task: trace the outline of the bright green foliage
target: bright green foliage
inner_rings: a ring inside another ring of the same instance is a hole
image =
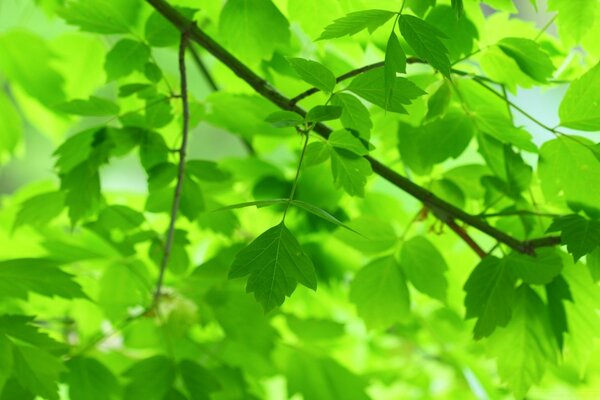
[[[0,262],[0,275],[1,297],[12,297],[27,298],[28,292],[33,292],[47,296],[58,296],[66,298],[85,297],[79,285],[72,280],[72,275],[66,273],[59,268],[57,262],[49,259],[43,259],[25,258],[23,259],[15,259]]]
[[[450,77],[450,62],[448,58],[448,51],[441,41],[446,35],[433,26],[416,17],[408,15],[402,15],[399,21],[399,25],[402,35],[418,56],[429,62],[432,67],[438,70],[444,75]]]
[[[69,371],[67,374],[66,381],[69,385],[69,395],[72,400],[107,400],[114,399],[120,390],[119,383],[117,379],[108,368],[98,361],[92,358],[77,357],[71,360],[66,364]],[[97,389],[102,387],[102,391]]]
[[[358,314],[363,318],[369,328],[385,328],[406,319],[410,308],[410,297],[405,277],[400,266],[394,257],[388,256],[374,261],[362,268],[356,275],[352,283],[350,293],[350,299],[356,306]]]
[[[549,232],[561,232],[561,242],[566,245],[568,250],[573,256],[574,260],[576,261],[583,256],[590,253],[600,245],[600,221],[588,219],[578,215],[569,215],[556,218],[548,229]]]
[[[582,209],[595,213],[598,208],[597,200],[600,193],[600,161],[591,148],[592,142],[582,137],[572,136],[570,137],[560,137],[547,142],[541,147],[538,165],[542,188],[546,197],[549,201],[560,204],[566,202],[569,207],[575,211]]]
[[[572,41],[579,41],[587,32],[592,26],[594,22],[597,5],[597,1],[581,0],[549,0],[548,7],[551,10],[558,11],[558,19],[557,24],[561,35]]]
[[[511,320],[513,303],[515,298],[515,278],[509,261],[491,256],[483,259],[473,271],[466,283],[464,288],[466,292],[465,300],[466,312],[466,318],[478,317],[474,330],[474,335],[476,339],[488,336],[498,327],[505,327]]]
[[[282,222],[266,231],[257,238],[248,246],[238,253],[231,267],[229,278],[235,278],[249,275],[246,291],[254,293],[266,312],[282,304],[286,296],[290,296],[296,288],[297,282],[316,291],[317,283],[313,265],[311,261],[304,253],[297,240]]]
[[[336,84],[336,79],[332,72],[320,63],[314,61],[297,58],[293,58],[289,60],[291,65],[298,75],[306,82],[325,92],[332,92]]]
[[[532,40],[520,38],[509,37],[501,40],[498,44],[499,47],[505,54],[514,59],[521,70],[532,78],[540,82],[544,82],[552,75],[554,68],[551,60],[548,55],[544,52],[539,44]]]
[[[581,398],[599,391],[597,342],[600,337],[600,152],[598,0],[408,0],[399,2],[350,0],[39,0],[0,2],[0,400],[95,400],[358,399]]]
[[[406,78],[396,77],[389,96],[386,102],[385,72],[379,68],[365,73],[355,78],[348,87],[349,90],[366,100],[378,106],[387,110],[399,113],[406,113],[404,105],[408,105],[415,99],[425,93],[410,81]]]
[[[384,76],[385,98],[385,104],[387,105],[393,93],[397,73],[406,73],[406,56],[399,42],[398,38],[394,32],[392,32],[387,43],[385,55]]]
[[[559,113],[561,125],[567,127],[584,131],[600,131],[600,109],[598,105],[600,101],[600,95],[594,88],[600,84],[600,62],[571,84],[560,106]]]
[[[527,392],[530,387],[541,379],[547,363],[555,361],[557,352],[557,345],[552,336],[547,314],[542,301],[536,293],[526,285],[522,285],[516,292],[513,308],[513,315],[509,324],[505,328],[500,328],[490,337],[489,344],[491,352],[497,357],[498,372],[507,383],[517,398],[522,398]]]
[[[332,24],[328,25],[317,40],[329,39],[342,37],[348,35],[353,35],[365,29],[368,29],[369,33],[373,33],[376,29],[394,16],[394,12],[383,10],[365,10],[363,11],[353,12],[341,18],[335,20]]]
[[[444,259],[435,246],[422,236],[416,236],[403,244],[400,259],[400,264],[408,279],[415,288],[424,293],[434,298],[444,301],[446,301],[447,281],[444,275],[448,268]]]
[[[136,70],[140,70],[146,63],[150,55],[150,49],[145,44],[129,39],[123,39],[115,44],[113,48],[107,53],[104,68],[106,72],[108,81],[110,81],[128,75]]]
[[[219,20],[219,33],[233,53],[245,59],[256,61],[264,58],[268,59],[276,48],[280,46],[287,46],[290,38],[289,25],[287,20],[270,0],[228,0],[222,10]]]

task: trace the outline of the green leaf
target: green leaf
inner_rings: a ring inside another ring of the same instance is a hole
[[[441,32],[436,28],[419,18],[409,15],[402,15],[399,20],[400,32],[407,42],[415,52],[417,56],[425,60],[434,68],[438,70],[445,76],[450,78],[450,62],[448,58],[448,51],[439,38],[446,38],[446,35]]]
[[[374,69],[360,75],[353,80],[348,87],[349,90],[366,100],[386,110],[401,113],[407,113],[403,105],[411,104],[412,100],[426,93],[406,78],[396,77],[390,99],[386,104],[385,75],[383,69]]]
[[[270,199],[266,200],[263,200],[247,202],[240,203],[221,207],[212,211],[216,212],[223,211],[232,209],[241,208],[255,206],[258,208],[265,207],[273,205],[283,204],[289,201],[289,199]]]
[[[388,104],[392,95],[395,84],[396,73],[406,73],[406,56],[395,33],[392,31],[386,47],[384,67],[385,104]]]
[[[410,298],[406,280],[402,273],[401,268],[393,256],[388,256],[374,261],[362,268],[356,275],[351,285],[350,292],[350,299],[356,306],[359,315],[370,329],[387,328],[398,322],[405,320],[410,308]]]
[[[336,130],[330,134],[328,139],[328,143],[335,148],[347,150],[357,155],[366,155],[369,151],[363,142],[349,131],[345,130]]]
[[[539,382],[543,375],[547,363],[556,361],[557,346],[552,333],[546,310],[542,301],[536,293],[526,285],[522,285],[516,292],[514,298],[512,319],[506,327],[498,329],[489,339],[490,352],[497,358],[497,366],[499,375],[509,386],[516,398],[523,398],[531,386]]]
[[[333,92],[336,84],[336,79],[333,73],[326,67],[315,61],[298,58],[292,58],[288,61],[301,79],[319,89],[325,92]]]
[[[552,75],[554,71],[553,63],[548,55],[537,42],[529,39],[512,37],[507,37],[498,42],[498,46],[505,54],[514,59],[521,70],[526,74],[539,82],[545,83]]]
[[[64,367],[59,359],[38,348],[26,346],[13,345],[14,368],[13,373],[20,385],[29,391],[44,398],[51,400],[58,400],[58,382],[60,373],[64,370]]]
[[[480,262],[470,275],[464,287],[465,295],[466,319],[478,317],[474,330],[474,335],[476,339],[488,336],[498,328],[505,326],[511,321],[512,307],[515,297],[515,280],[509,263],[504,259],[500,259],[489,255]]]
[[[460,18],[464,13],[464,9],[463,0],[451,0],[451,4],[453,9],[455,10],[456,16],[458,18]]]
[[[269,59],[276,48],[280,47],[284,48],[289,45],[290,36],[289,25],[287,20],[270,0],[228,0],[222,9],[219,20],[219,37],[223,39],[227,49],[235,55],[247,60],[254,62],[264,59]]]
[[[423,236],[415,236],[403,244],[400,257],[400,264],[408,279],[416,289],[429,296],[445,303],[448,283],[444,275],[448,267],[443,257],[432,243]]]
[[[377,254],[387,252],[394,248],[398,242],[398,238],[393,228],[389,223],[373,217],[360,217],[348,223],[353,232],[346,230],[338,230],[335,237],[347,245],[352,248],[367,254]]]
[[[558,17],[557,24],[560,36],[573,42],[579,42],[592,27],[594,23],[597,1],[579,0],[548,0],[548,9],[554,11],[558,11]]]
[[[79,26],[84,31],[104,34],[127,33],[130,31],[129,27],[135,25],[140,8],[136,2],[129,0],[73,0],[66,3],[64,7],[59,10],[59,15],[70,24]]]
[[[371,398],[367,393],[367,384],[366,379],[354,373],[335,360],[315,352],[299,349],[301,350],[287,350],[281,360],[282,369],[287,379],[289,389],[289,395],[293,397],[300,397],[306,400],[335,400],[340,399],[367,400]],[[297,392],[301,396],[295,396]]]
[[[167,47],[175,45],[179,42],[181,34],[163,15],[155,11],[153,11],[146,21],[144,28],[144,35],[149,45],[153,47]]]
[[[267,116],[265,121],[270,123],[277,128],[298,126],[305,122],[303,118],[298,114],[294,112],[288,111],[275,111]]]
[[[217,163],[213,161],[203,160],[188,160],[186,163],[186,172],[197,180],[209,182],[224,182],[231,178],[231,172],[221,169]]]
[[[176,375],[176,367],[168,357],[164,356],[158,355],[137,362],[127,370],[123,374],[129,381],[124,390],[124,400],[162,400],[172,387],[175,381]]]
[[[0,109],[2,109],[2,118],[0,118],[0,166],[2,162],[2,156],[6,153],[12,154],[16,148],[17,144],[21,142],[23,134],[23,127],[21,118],[18,112],[10,100],[4,93],[0,92]]]
[[[25,344],[44,350],[46,352],[54,354],[63,354],[67,349],[66,345],[58,342],[39,330],[39,321],[35,321],[33,317],[21,315],[2,315],[0,318],[0,332],[12,339],[14,343]]]
[[[340,120],[343,126],[347,129],[356,131],[360,133],[362,137],[368,137],[373,125],[369,111],[358,98],[353,95],[346,93],[337,93],[332,96],[331,102],[333,105],[342,107],[342,112]]]
[[[593,280],[596,282],[600,281],[600,248],[597,248],[586,256],[586,263]]]
[[[181,214],[185,216],[190,221],[194,221],[200,213],[205,210],[205,201],[203,192],[198,183],[186,173],[183,179],[181,192],[180,207]]]
[[[73,276],[59,269],[57,262],[49,259],[37,258],[21,258],[9,260],[0,261],[0,297],[15,297],[26,299],[29,292],[34,292],[48,297],[56,296],[69,299],[74,298],[86,298],[79,284],[72,280]]]
[[[311,260],[306,256],[297,240],[287,228],[282,222],[263,233],[236,255],[229,274],[230,279],[250,275],[246,287],[247,292],[254,292],[256,298],[266,312],[283,304],[285,297],[292,294],[298,282],[311,289],[316,290],[317,282],[314,267]]]
[[[600,93],[597,89],[600,85],[600,62],[577,79],[571,83],[560,105],[559,112],[560,121],[562,126],[583,131],[600,131]]]
[[[0,394],[3,393],[3,390],[8,379],[11,377],[13,368],[13,363],[12,344],[8,338],[4,335],[0,333]]]
[[[578,215],[568,215],[555,218],[546,232],[561,232],[561,242],[567,246],[567,250],[572,254],[575,262],[583,256],[592,252],[600,245],[600,221],[587,219]]]
[[[537,146],[532,141],[531,135],[525,130],[521,128],[515,127],[508,117],[490,108],[486,109],[481,109],[474,113],[474,122],[480,131],[492,136],[503,143],[511,144],[528,152],[537,153]]]
[[[150,280],[149,274],[145,265],[141,261],[134,260],[130,262],[117,262],[108,264],[99,279],[99,292],[96,299],[98,305],[109,320],[116,322],[124,319],[129,316],[128,311],[133,307],[147,304],[150,299],[153,284]]]
[[[64,207],[65,195],[61,192],[47,192],[31,197],[22,203],[14,222],[13,229],[16,229],[23,225],[30,225],[36,227],[41,227],[46,225],[63,211]]]
[[[592,142],[582,137],[572,136],[564,136],[546,142],[541,146],[538,167],[538,172],[545,198],[550,202],[562,204],[566,202],[569,207],[575,211],[582,209],[594,211],[600,209],[598,202],[600,195],[600,162],[588,146],[593,146]]]
[[[100,206],[102,199],[99,174],[97,169],[89,162],[84,162],[74,168],[61,178],[61,190],[66,192],[65,203],[68,209],[68,214],[73,225],[85,217],[95,213]]]
[[[563,350],[564,340],[564,334],[569,332],[565,306],[564,302],[573,300],[568,284],[564,278],[560,275],[545,286],[548,313],[553,332],[560,350]]]
[[[322,219],[333,224],[344,228],[355,233],[359,234],[359,233],[326,211],[312,204],[299,200],[292,200],[291,205],[301,208]]]
[[[109,369],[96,359],[84,357],[75,357],[67,362],[66,365],[69,371],[66,375],[65,380],[69,387],[69,398],[72,400],[112,400],[119,393],[120,387],[117,379]]]
[[[319,122],[332,120],[337,119],[341,116],[342,108],[338,106],[329,106],[317,105],[309,110],[306,116],[306,122]]]
[[[45,106],[52,106],[65,100],[64,85],[64,78],[51,66],[57,57],[45,41],[40,37],[25,30],[14,30],[0,35],[0,70],[5,77],[22,88],[27,93]],[[4,110],[2,116],[4,120]],[[14,120],[14,116],[10,117]]]
[[[307,146],[303,163],[304,166],[313,166],[324,162],[330,157],[331,147],[326,143],[319,141],[311,143]]]
[[[78,99],[72,100],[68,102],[60,104],[54,107],[58,111],[70,114],[85,116],[107,116],[119,114],[120,107],[112,101],[102,98],[94,96],[90,96],[88,100]]]
[[[519,253],[512,253],[504,259],[510,267],[514,276],[523,280],[525,283],[539,285],[549,283],[559,275],[563,266],[562,259],[555,249],[538,249],[535,256],[531,256]]]
[[[373,172],[371,166],[368,161],[364,158],[344,149],[335,148],[330,152],[331,160],[331,168],[335,186],[343,188],[349,195],[363,197],[364,195],[364,188],[366,184],[367,178]]]
[[[137,228],[145,222],[145,219],[143,214],[129,207],[122,205],[112,205],[103,209],[98,216],[98,223],[103,226],[108,230],[116,229],[125,232],[130,231]]]
[[[353,35],[365,29],[368,29],[369,33],[373,33],[378,27],[382,25],[395,15],[394,12],[383,10],[364,10],[362,11],[354,12],[350,13],[343,17],[337,19],[332,23],[326,27],[317,40],[329,39],[342,37],[348,35]]]
[[[448,37],[440,39],[448,51],[450,61],[458,61],[462,58],[471,55],[475,41],[479,38],[478,30],[474,23],[463,14],[457,18],[457,10],[447,5],[438,3],[425,17],[426,22],[435,27],[443,27],[443,33]]]
[[[427,105],[427,113],[425,119],[428,120],[433,119],[436,117],[444,115],[450,104],[452,97],[452,91],[449,83],[445,79],[434,93],[428,98]]]
[[[107,76],[107,81],[111,81],[128,75],[137,70],[141,70],[150,57],[150,50],[148,46],[141,42],[129,39],[122,39],[113,46],[106,56],[106,60],[104,66]]]
[[[183,360],[179,362],[178,368],[185,387],[190,395],[190,400],[207,400],[211,398],[210,393],[218,391],[221,386],[212,374],[205,368],[196,362],[189,360]]]

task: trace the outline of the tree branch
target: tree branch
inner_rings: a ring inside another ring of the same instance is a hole
[[[493,227],[479,217],[469,214],[436,196],[431,192],[416,184],[372,157],[364,156],[371,165],[373,171],[394,185],[421,201],[446,223],[450,219],[457,219],[492,237],[516,251],[533,255],[536,248],[560,243],[560,238],[556,237],[543,238],[527,241],[521,241]],[[268,83],[216,42],[192,22],[172,7],[164,0],[145,0],[150,4],[161,14],[182,32],[189,32],[190,39],[198,43],[216,58],[225,64],[228,68],[260,94],[282,109],[295,112],[304,117],[307,112],[295,104],[290,104],[290,99],[280,93]],[[314,131],[323,137],[328,139],[332,129],[320,123],[314,127]]]
[[[189,108],[187,86],[187,78],[185,60],[185,54],[188,42],[188,33],[184,30],[181,35],[178,58],[180,77],[180,85],[183,114],[182,133],[182,141],[179,150],[179,157],[178,172],[174,196],[171,209],[170,220],[158,277],[154,294],[153,306],[156,306],[161,294],[161,289],[163,284],[165,272],[169,261],[174,240],[175,226],[180,204],[185,171],[186,151],[189,134]]]
[[[483,250],[471,236],[466,232],[464,228],[458,225],[454,220],[451,219],[445,222],[458,236],[462,238],[465,243],[481,258],[485,258],[487,256],[487,252]]]

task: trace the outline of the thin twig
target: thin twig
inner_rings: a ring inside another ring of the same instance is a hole
[[[285,207],[282,219],[282,223],[285,222],[286,215],[292,201],[294,197],[298,182],[302,165],[305,155],[308,143],[309,137],[309,132],[307,131],[302,133],[304,136],[303,146],[297,168],[295,176],[289,197]]]
[[[485,258],[487,256],[487,252],[483,250],[471,236],[467,233],[465,229],[458,225],[454,220],[451,219],[445,222],[458,236],[462,238],[465,243],[481,258]]]
[[[431,192],[406,178],[379,161],[370,156],[363,157],[369,162],[374,172],[397,187],[424,203],[428,208],[442,212],[454,219],[460,220],[467,224],[492,237],[516,251],[528,254],[534,254],[535,248],[549,245],[548,243],[560,244],[560,238],[556,237],[541,238],[538,240],[522,241],[490,225],[479,217],[468,213],[436,196]],[[212,55],[227,66],[230,70],[243,80],[258,93],[282,109],[298,113],[302,117],[306,117],[306,111],[295,104],[290,104],[290,99],[280,93],[267,82],[210,37],[190,20],[177,11],[164,0],[145,0],[182,32],[189,32],[190,39],[198,43]],[[314,126],[314,131],[323,137],[328,138],[332,131],[328,126],[319,123]]]
[[[179,157],[178,172],[174,196],[171,211],[170,220],[158,277],[154,294],[153,305],[155,308],[160,297],[166,269],[168,265],[174,240],[175,227],[181,199],[181,195],[185,172],[186,151],[189,134],[189,108],[187,88],[187,78],[185,62],[185,56],[188,40],[188,32],[183,32],[181,36],[178,61],[179,61],[180,83],[183,114],[182,133],[182,142],[179,151]]]

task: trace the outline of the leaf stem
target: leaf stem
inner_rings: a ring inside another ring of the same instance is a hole
[[[174,196],[171,209],[170,220],[158,277],[154,294],[152,307],[156,307],[160,297],[166,269],[168,265],[174,241],[175,227],[180,204],[185,171],[186,152],[189,135],[189,107],[187,85],[187,77],[185,61],[185,54],[188,42],[188,33],[184,31],[181,35],[178,57],[182,106],[183,112],[182,135],[182,142],[179,151],[179,157],[178,172]]]
[[[282,219],[282,223],[285,222],[286,215],[289,208],[294,197],[298,182],[301,168],[304,159],[309,138],[309,131],[307,130],[302,132],[304,137],[304,141],[300,157],[292,187],[288,200],[285,207]]]
[[[555,14],[540,30],[537,34],[533,40],[536,41],[540,40],[539,39],[542,35],[552,24],[556,19],[558,15],[559,14]]]

